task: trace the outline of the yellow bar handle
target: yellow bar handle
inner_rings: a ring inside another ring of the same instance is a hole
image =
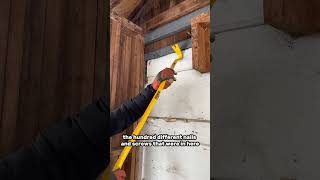
[[[160,85],[157,91],[153,97],[146,110],[142,117],[141,116],[140,120],[133,133],[133,135],[139,135],[147,119],[150,114],[153,107],[159,97],[160,94],[163,89],[166,82],[164,80]],[[117,161],[114,166],[112,171],[114,171],[118,169],[121,169],[124,162],[130,151],[132,147],[133,146],[126,146],[123,150]],[[135,140],[129,140],[129,142],[135,142]]]

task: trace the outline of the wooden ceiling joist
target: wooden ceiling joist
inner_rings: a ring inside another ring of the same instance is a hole
[[[112,10],[112,12],[122,17],[128,18],[131,14],[140,4],[142,0],[114,0],[110,2],[110,6]]]
[[[143,27],[145,31],[149,31],[156,28],[160,26],[168,23],[174,21],[174,20],[186,15],[205,6],[209,5],[210,1],[206,0],[186,0],[182,2],[163,12],[149,20],[141,26]]]
[[[171,36],[180,32],[184,30],[192,28],[191,27],[191,19],[203,13],[206,13],[210,11],[210,7],[209,6],[205,6],[189,14],[175,20],[171,22],[161,26],[153,30],[146,32],[144,36],[146,45],[147,44],[151,44],[149,43],[155,42],[167,37]]]

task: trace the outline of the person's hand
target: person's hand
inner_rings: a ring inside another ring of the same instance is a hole
[[[153,89],[156,90],[158,89],[162,81],[163,81],[167,80],[165,85],[164,88],[165,89],[169,87],[172,83],[174,81],[176,81],[176,78],[173,76],[177,74],[173,69],[169,68],[166,68],[164,69],[158,73],[154,80],[152,84]]]
[[[124,170],[121,170],[119,169],[113,172],[113,173],[115,180],[125,180],[126,174]]]

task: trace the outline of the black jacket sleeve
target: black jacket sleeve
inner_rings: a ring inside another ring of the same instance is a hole
[[[29,146],[25,147],[1,160],[0,161],[0,180],[6,180],[31,179],[36,180],[40,179],[53,180],[71,180],[69,179],[91,180],[96,179],[99,174],[105,169],[109,162],[109,150],[108,141],[109,137],[125,129],[129,126],[141,116],[147,107],[155,92],[149,84],[137,97],[126,102],[110,113],[105,97],[101,98],[94,103],[81,110],[80,112],[71,116],[61,121],[53,127],[40,134],[34,142]]]
[[[134,98],[129,100],[121,105],[120,107],[111,112],[110,117],[110,123],[111,127],[110,132],[110,136],[114,136],[113,135],[123,131],[123,130],[127,128],[131,125],[142,116],[148,105],[154,95],[156,91],[153,89],[151,85],[148,85],[139,95]]]

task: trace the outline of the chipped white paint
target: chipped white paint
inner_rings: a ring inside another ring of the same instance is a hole
[[[149,147],[143,149],[143,179],[146,180],[198,180],[210,180],[210,151],[208,147],[199,146],[201,147],[184,147],[186,148],[178,147]]]
[[[178,120],[175,122],[167,122],[167,119],[163,118],[157,119],[153,118],[149,118],[146,124],[142,134],[170,134],[174,135],[183,134],[183,135],[194,134],[197,136],[197,140],[203,146],[208,146],[210,143],[210,126],[209,122],[186,122],[182,120]]]
[[[153,109],[151,116],[160,117],[174,117],[191,119],[210,120],[210,73],[206,73],[202,74],[197,71],[192,69],[192,58],[191,54],[192,50],[188,48],[184,53],[185,58],[180,62],[177,65],[175,69],[178,74],[176,77],[177,81],[173,83],[169,89],[162,91],[159,99]],[[150,75],[148,78],[148,83],[152,82],[155,74],[156,74],[161,70],[166,67],[170,67],[170,65],[176,57],[174,54],[171,54],[154,60],[150,60],[147,67],[148,74]]]
[[[202,74],[192,69],[192,49],[188,49],[184,51],[184,60],[178,63],[175,69],[178,73],[176,77],[177,81],[172,84],[170,88],[162,92],[150,116],[156,118],[149,118],[143,130],[142,134],[166,134],[175,135],[179,134],[186,135],[193,134],[197,136],[197,140],[201,145],[197,147],[143,147],[142,156],[142,179],[147,180],[193,180],[198,179],[205,180],[210,179],[210,73]],[[151,83],[157,73],[165,67],[169,67],[172,62],[176,58],[176,54],[170,54],[166,56],[148,61],[147,68],[148,84]],[[173,122],[166,122],[172,118],[179,118]]]
[[[162,91],[160,97],[155,105],[153,110],[150,116],[161,117],[173,117],[193,119],[208,120],[210,119],[210,73],[202,74],[195,70],[187,70],[189,71],[178,72],[177,81],[173,83],[170,89]],[[151,83],[154,77],[151,77],[147,82]]]

